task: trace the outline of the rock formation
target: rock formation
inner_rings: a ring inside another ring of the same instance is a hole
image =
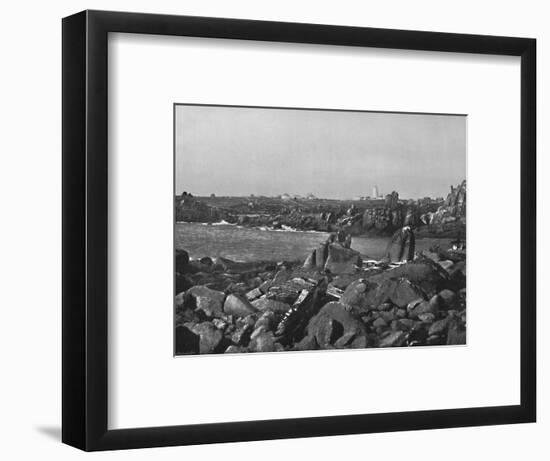
[[[177,354],[268,352],[298,350],[466,344],[466,327],[465,250],[440,250],[414,255],[414,235],[410,229],[403,229],[395,240],[398,248],[396,264],[393,258],[364,265],[359,254],[351,248],[353,242],[348,234],[333,234],[318,248],[314,249],[303,264],[242,263],[216,258],[209,264],[190,259],[186,251],[179,250],[176,255],[176,280],[183,277],[188,285],[175,297],[175,345]]]

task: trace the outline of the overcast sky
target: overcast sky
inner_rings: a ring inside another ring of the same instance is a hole
[[[305,195],[311,193],[322,198],[346,198],[371,195],[375,184],[384,195],[396,189],[402,198],[410,198],[446,196],[451,185],[456,185],[466,178],[466,116],[363,112],[194,106],[178,105],[176,109],[176,194],[185,190],[196,195],[219,195],[242,196],[253,194],[271,196],[285,193]]]

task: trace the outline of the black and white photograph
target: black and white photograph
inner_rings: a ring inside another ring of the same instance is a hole
[[[445,114],[183,104],[174,105],[174,321],[175,355],[304,351],[425,346],[467,345],[466,281],[467,191],[467,114]]]

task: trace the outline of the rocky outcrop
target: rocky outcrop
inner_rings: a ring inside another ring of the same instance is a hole
[[[185,260],[184,252],[179,253],[181,275],[193,284],[175,296],[175,346],[177,354],[267,352],[302,350],[466,344],[466,303],[465,250],[440,249],[416,255],[413,260],[393,264],[385,261],[363,265],[347,236],[334,234],[311,253],[304,264],[276,264],[268,262],[240,263],[227,260]]]
[[[347,347],[354,348],[366,346],[366,339],[367,331],[365,326],[358,316],[354,314],[344,305],[338,302],[329,302],[322,308],[318,314],[311,319],[307,327],[307,336],[314,338],[317,344],[321,349],[342,348]]]
[[[398,192],[394,191],[382,200],[360,201],[355,202],[331,200],[284,200],[276,198],[261,197],[251,200],[243,198],[209,197],[177,196],[175,202],[176,221],[209,223],[223,221],[243,226],[282,229],[286,227],[301,230],[313,230],[327,232],[345,231],[350,235],[391,235],[397,230],[409,225],[416,233],[420,232],[424,235],[438,235],[464,238],[465,232],[466,202],[466,181],[455,187],[451,186],[451,191],[445,200],[425,198],[405,201],[399,198]]]
[[[251,305],[249,301],[242,297],[234,294],[229,294],[225,300],[223,307],[223,312],[229,315],[233,315],[237,317],[246,317],[247,315],[254,314],[257,310]]]

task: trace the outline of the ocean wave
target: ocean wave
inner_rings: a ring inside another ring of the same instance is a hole
[[[230,223],[222,219],[222,220],[218,222],[212,223],[213,226],[227,225],[231,225],[231,226],[235,225],[234,223]]]
[[[328,233],[324,231],[308,230],[301,230],[290,227],[291,226],[282,225],[280,229],[276,229],[266,226],[261,226],[255,227],[253,228],[262,231],[275,232],[294,233],[292,232],[301,233],[311,233],[326,234]],[[242,226],[237,226],[240,227]]]

